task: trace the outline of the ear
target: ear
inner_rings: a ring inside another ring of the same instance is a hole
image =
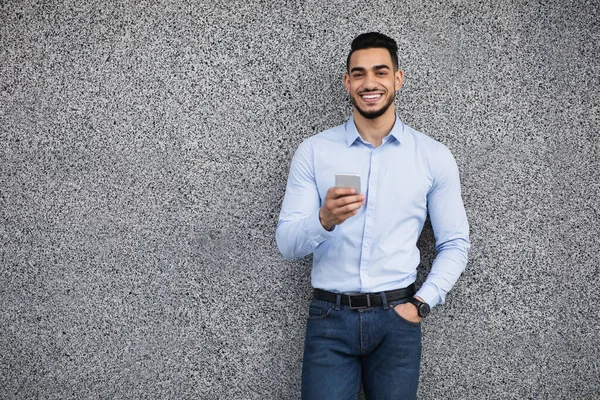
[[[344,85],[348,94],[350,94],[350,78],[348,74],[349,73],[344,73]]]
[[[404,73],[403,71],[398,69],[395,73],[395,90],[398,91],[402,86],[404,78]]]

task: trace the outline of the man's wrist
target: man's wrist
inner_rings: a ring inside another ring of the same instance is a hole
[[[319,212],[319,220],[324,229],[328,231],[332,231],[334,227],[334,224],[328,225],[327,224],[324,219],[323,219],[321,215],[321,210],[323,209],[320,209]]]
[[[429,305],[423,301],[423,299],[418,296],[415,296],[409,299],[409,303],[413,304],[417,310],[419,316],[422,318],[426,317],[430,313],[431,309]]]

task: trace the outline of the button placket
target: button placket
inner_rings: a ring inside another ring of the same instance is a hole
[[[377,190],[377,180],[379,169],[379,162],[376,150],[375,148],[371,153],[368,184],[368,191],[369,195],[365,217],[365,223],[362,241],[363,245],[363,249],[361,253],[360,275],[361,281],[361,289],[371,286],[368,280],[370,256],[371,256],[372,240],[374,228],[374,218],[378,195]]]

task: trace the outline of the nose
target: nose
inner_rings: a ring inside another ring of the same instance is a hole
[[[375,90],[377,87],[377,85],[375,77],[373,73],[367,73],[364,80],[364,88],[370,90],[368,89],[372,89]]]

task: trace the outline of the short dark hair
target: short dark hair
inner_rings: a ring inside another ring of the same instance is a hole
[[[354,39],[351,44],[351,50],[348,55],[347,60],[347,69],[349,72],[349,64],[351,55],[358,50],[373,48],[386,48],[390,54],[394,69],[398,69],[398,58],[397,54],[398,48],[396,41],[388,36],[385,35],[378,32],[369,32],[361,34]]]

